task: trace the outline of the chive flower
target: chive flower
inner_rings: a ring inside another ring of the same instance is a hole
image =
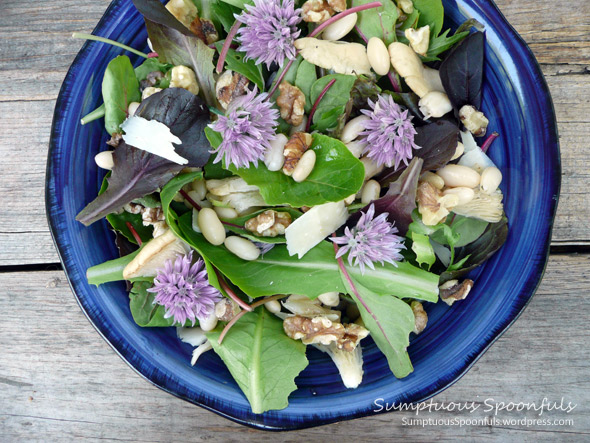
[[[301,21],[300,9],[294,10],[294,0],[254,0],[254,5],[246,4],[241,16],[236,15],[236,20],[246,25],[239,29],[236,40],[240,43],[238,50],[246,53],[246,60],[253,59],[257,65],[263,63],[270,67],[273,62],[282,67],[286,58],[291,60],[295,58],[296,54],[294,43],[300,33],[297,26]]]
[[[257,88],[245,94],[232,100],[229,104],[225,115],[219,116],[217,121],[208,126],[222,135],[224,141],[211,153],[218,153],[213,163],[219,163],[223,158],[226,169],[231,164],[238,168],[249,167],[250,163],[258,164],[258,160],[263,160],[266,152],[270,147],[270,141],[274,139],[276,134],[275,129],[278,124],[279,110],[272,108],[273,104],[268,99],[268,93],[258,93]]]
[[[401,250],[405,248],[402,237],[394,234],[399,231],[387,219],[388,213],[383,213],[375,217],[375,207],[372,203],[366,212],[361,212],[361,217],[354,228],[346,227],[343,236],[330,239],[335,243],[341,245],[335,258],[339,258],[348,253],[348,263],[352,266],[359,266],[363,275],[367,266],[374,270],[374,262],[380,262],[383,266],[385,261],[396,266],[396,262],[402,260]]]
[[[401,162],[407,165],[413,155],[412,150],[421,148],[414,143],[414,137],[417,132],[411,122],[413,117],[408,115],[408,110],[403,111],[390,95],[379,95],[376,102],[368,100],[371,110],[360,111],[371,118],[364,122],[365,130],[359,135],[367,144],[363,152],[369,158],[378,165],[398,168]]]
[[[204,320],[214,312],[215,304],[223,298],[220,292],[214,287],[209,284],[206,270],[202,259],[200,257],[192,266],[192,250],[189,254],[177,257],[174,261],[170,259],[166,261],[164,268],[160,269],[154,279],[154,286],[146,291],[156,294],[153,304],[164,306],[165,310],[164,318],[173,317],[177,325],[184,325],[188,319],[195,325],[196,320]]]

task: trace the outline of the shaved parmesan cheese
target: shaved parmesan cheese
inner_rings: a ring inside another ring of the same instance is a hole
[[[322,241],[326,237],[334,232],[346,222],[348,214],[344,201],[327,203],[314,207],[297,219],[286,229],[285,234],[287,249],[290,255],[298,254],[298,258],[302,258],[307,252]]]
[[[464,153],[458,162],[459,165],[470,167],[480,173],[488,167],[496,166],[493,162],[482,150],[477,144],[473,136],[470,132],[461,132],[461,137],[464,148]]]
[[[182,165],[187,164],[188,160],[182,157],[176,153],[173,143],[180,145],[182,142],[178,137],[171,133],[170,129],[164,124],[155,120],[148,120],[138,116],[130,116],[121,125],[121,129],[126,132],[122,137],[127,144],[164,158],[175,163]]]

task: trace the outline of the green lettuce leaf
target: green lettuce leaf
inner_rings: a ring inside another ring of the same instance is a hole
[[[129,103],[141,101],[141,95],[139,91],[139,83],[136,77],[132,64],[127,56],[118,56],[109,63],[104,74],[102,85],[102,94],[105,107],[105,125],[106,129],[109,134],[121,133],[120,125],[127,117],[127,111]]]
[[[253,412],[258,414],[270,410],[282,409],[288,406],[288,397],[297,387],[294,380],[308,364],[304,346],[300,341],[291,339],[284,334],[282,322],[262,306],[246,314],[236,322],[219,345],[218,340],[222,330],[221,325],[206,335],[214,350],[221,358],[250,403]]]

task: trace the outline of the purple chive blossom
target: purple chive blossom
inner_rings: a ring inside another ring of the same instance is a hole
[[[156,294],[154,303],[165,307],[165,318],[173,317],[176,323],[184,325],[187,320],[191,320],[194,326],[195,319],[202,320],[206,319],[214,310],[216,303],[221,300],[222,296],[218,290],[209,284],[203,260],[199,258],[197,262],[191,266],[192,258],[192,251],[187,255],[179,256],[174,260],[167,260],[163,269],[159,270],[157,275],[154,279],[154,286],[146,291]]]
[[[417,149],[421,148],[413,142],[416,131],[411,121],[413,116],[408,116],[408,110],[403,111],[390,95],[379,95],[377,102],[372,102],[369,98],[368,102],[372,110],[362,110],[361,112],[371,118],[364,122],[365,130],[359,135],[368,143],[363,153],[377,164],[397,168],[402,161],[407,165],[412,156],[412,148]]]
[[[237,20],[246,25],[238,30],[237,40],[240,44],[238,50],[246,53],[245,60],[254,59],[257,65],[265,62],[269,69],[273,62],[282,67],[286,58],[291,60],[295,58],[296,52],[294,41],[301,34],[296,25],[302,20],[300,15],[301,9],[294,10],[294,0],[258,0],[254,0],[254,5],[245,5],[245,11],[240,15],[235,16]]]
[[[382,213],[374,219],[375,208],[372,203],[366,213],[362,212],[359,220],[353,229],[345,228],[344,236],[330,239],[335,243],[341,245],[345,245],[339,248],[336,258],[339,258],[348,253],[348,261],[351,266],[359,266],[363,275],[365,271],[365,265],[374,270],[373,262],[379,262],[383,265],[385,261],[397,266],[395,262],[399,261],[403,258],[400,251],[406,247],[402,244],[403,238],[394,234],[398,232],[397,228],[387,221],[388,213]]]
[[[258,242],[254,242],[254,243],[258,248],[260,250],[261,256],[262,257],[268,252],[274,248],[275,244],[269,243]]]
[[[258,161],[263,159],[266,151],[270,146],[270,141],[275,138],[275,129],[278,123],[279,111],[272,108],[272,104],[268,99],[268,93],[259,93],[256,88],[245,95],[238,97],[231,101],[226,112],[225,116],[219,116],[218,120],[209,126],[223,136],[223,142],[211,153],[218,153],[213,163],[219,163],[225,156],[224,163],[226,168],[231,164],[238,168],[249,167],[250,161],[256,165]]]

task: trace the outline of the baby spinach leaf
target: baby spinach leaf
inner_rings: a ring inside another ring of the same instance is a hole
[[[457,278],[476,268],[489,258],[503,245],[507,238],[508,232],[508,220],[504,216],[500,222],[489,225],[483,234],[476,240],[456,250],[455,256],[459,261],[463,260],[461,269],[453,269],[442,274],[440,278],[442,283],[449,280]]]
[[[245,54],[229,48],[225,60],[228,69],[243,75],[257,86],[260,92],[264,90],[264,80],[262,70],[262,65],[256,65],[254,58],[247,61],[244,60]],[[220,53],[223,46],[224,41],[219,41],[214,44]]]
[[[287,204],[294,207],[319,205],[328,202],[340,201],[357,192],[362,186],[364,179],[364,168],[361,162],[353,156],[345,145],[340,141],[324,135],[315,133],[313,137],[313,142],[310,148],[316,152],[316,162],[313,170],[305,181],[298,183],[280,171],[269,171],[264,164],[237,169],[230,165],[230,170],[244,179],[248,184],[259,186],[262,197],[268,205],[276,205]],[[216,137],[210,135],[209,140]],[[212,131],[208,127],[205,131]],[[216,141],[221,141],[218,137]]]
[[[291,84],[295,84],[296,77],[297,71],[299,66],[303,60],[302,55],[297,55],[290,67],[286,61],[282,68],[279,69],[274,77],[272,77],[271,87],[268,88],[271,90],[276,82],[281,76],[283,71],[288,67],[288,70],[282,80],[287,82]],[[278,87],[271,98],[276,101],[276,99],[280,93]]]
[[[134,320],[140,327],[167,327],[175,325],[173,317],[168,318],[164,318],[165,312],[164,306],[154,304],[155,294],[147,291],[154,284],[151,282],[135,282],[129,294],[130,302],[130,310]],[[187,326],[193,323],[189,321]]]
[[[211,8],[212,13],[210,18],[215,22],[219,23],[227,35],[236,20],[234,14],[238,14],[242,11],[238,8],[220,0],[212,2],[205,0],[205,3],[209,3]]]
[[[397,378],[404,378],[414,370],[407,351],[409,344],[409,334],[413,331],[415,321],[413,312],[409,305],[396,297],[388,296],[380,296],[367,288],[351,277],[350,283],[343,275],[342,280],[347,292],[354,300],[361,314],[361,318],[381,352],[386,356],[390,369]]]
[[[373,37],[377,37],[381,39],[388,45],[396,40],[396,22],[398,17],[397,8],[393,1],[389,0],[381,0],[382,7],[365,10],[357,13],[358,16],[357,25],[367,40]],[[351,7],[353,7],[371,3],[372,0],[352,0]]]
[[[105,107],[105,125],[106,129],[109,134],[121,133],[120,125],[127,117],[127,109],[130,102],[138,102],[142,99],[139,90],[139,83],[135,75],[132,64],[127,56],[118,56],[109,63],[104,74],[102,85],[102,94]]]
[[[419,12],[419,17],[417,27],[430,26],[430,31],[431,35],[438,36],[443,27],[444,17],[444,8],[441,0],[413,0],[414,6]]]
[[[201,171],[196,171],[177,175],[163,187],[160,195],[162,203],[162,209],[165,215],[166,223],[178,238],[183,236],[178,226],[178,214],[170,206],[174,197],[182,187],[200,178],[204,175]]]
[[[412,245],[411,247],[416,256],[416,262],[421,266],[425,263],[427,266],[428,271],[436,260],[435,254],[429,238],[427,235],[417,233],[410,231],[408,231],[409,236],[412,241]]]
[[[311,94],[312,86],[317,79],[316,66],[304,60],[300,64],[297,70],[295,80],[295,85],[304,93],[306,101],[305,102],[305,112],[309,113],[313,105]]]
[[[253,2],[252,0],[219,0],[221,1],[228,4],[240,9],[240,10],[244,9],[245,5],[250,4],[254,3]]]
[[[304,345],[298,340],[292,340],[284,334],[282,321],[274,316],[262,306],[246,314],[236,322],[220,344],[218,342],[222,329],[221,325],[206,335],[214,350],[222,359],[249,402],[253,412],[258,414],[270,410],[284,409],[288,404],[288,397],[297,387],[294,380],[308,364]]]
[[[153,226],[144,226],[142,222],[142,218],[140,214],[132,214],[126,211],[122,211],[121,213],[115,213],[106,215],[107,220],[115,230],[119,232],[132,243],[137,244],[135,238],[126,224],[128,222],[130,223],[141,239],[143,241],[147,241],[153,238]]]
[[[174,65],[182,65],[191,67],[195,73],[201,92],[209,106],[215,107],[216,103],[215,92],[215,86],[213,58],[215,51],[209,47],[176,19],[158,0],[133,0],[134,5],[144,17],[149,37],[154,49],[162,62]]]
[[[464,39],[459,45],[454,48],[442,63],[439,70],[443,86],[456,112],[464,105],[471,105],[478,109],[481,107],[481,90],[482,86],[485,43],[484,33],[480,32],[475,32]]]
[[[333,291],[344,292],[345,289],[340,278],[333,247],[329,242],[322,242],[311,250],[301,259],[289,255],[285,245],[277,245],[263,256],[254,261],[244,261],[230,252],[223,246],[213,246],[200,234],[193,231],[191,213],[180,216],[179,226],[182,232],[182,238],[194,248],[248,295],[255,298],[280,293],[290,294],[295,293],[314,298],[323,293]],[[394,295],[401,298],[413,298],[435,302],[438,298],[438,276],[413,266],[406,262],[399,262],[396,267],[390,264],[383,266],[377,265],[374,270],[366,269],[364,276],[358,267],[348,267],[349,272],[366,287],[380,295]]]
[[[474,241],[480,237],[488,227],[489,223],[485,221],[473,218],[461,216],[462,215],[453,214],[452,216],[448,216],[445,224],[449,225],[454,233],[459,236],[459,240],[452,245],[457,248],[464,246]],[[432,233],[431,238],[441,244],[449,244],[446,240],[445,236],[441,230]]]
[[[159,71],[165,73],[174,66],[161,62],[156,58],[150,58],[145,60],[142,64],[135,68],[135,74],[139,82],[145,80],[150,73],[155,71]]]
[[[325,94],[322,98],[317,107],[313,117],[314,129],[321,132],[331,129],[337,126],[339,116],[343,114],[350,99],[351,91],[356,81],[356,77],[351,75],[335,74],[331,74],[320,78],[312,84],[310,92],[310,100],[312,107],[329,82],[335,79],[336,81]]]

